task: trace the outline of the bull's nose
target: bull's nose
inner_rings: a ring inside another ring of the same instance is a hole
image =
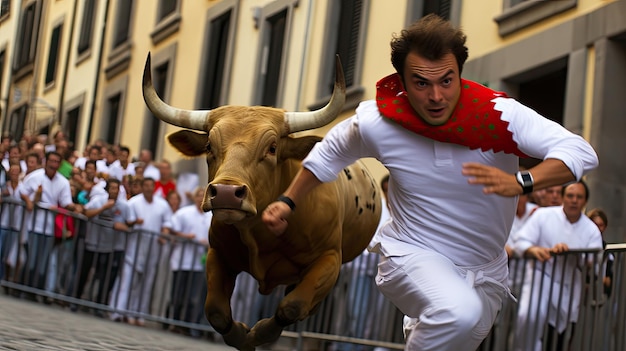
[[[214,184],[209,184],[208,187],[209,197],[213,208],[217,209],[221,208],[226,209],[240,209],[243,201],[247,196],[248,192],[247,186],[243,185]]]

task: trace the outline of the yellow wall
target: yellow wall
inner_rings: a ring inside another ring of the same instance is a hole
[[[482,56],[518,41],[532,36],[554,26],[573,19],[583,14],[588,13],[611,2],[619,0],[578,0],[577,6],[573,9],[551,17],[529,27],[516,32],[503,38],[498,35],[498,25],[493,19],[502,13],[503,4],[503,0],[481,0],[479,1],[464,1],[463,6],[461,20],[461,26],[468,36],[467,43],[470,55],[469,60]]]

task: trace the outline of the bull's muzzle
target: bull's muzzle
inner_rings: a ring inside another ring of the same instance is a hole
[[[212,208],[215,209],[233,209],[242,210],[243,203],[248,195],[248,189],[246,185],[211,184],[208,184],[208,193]]]

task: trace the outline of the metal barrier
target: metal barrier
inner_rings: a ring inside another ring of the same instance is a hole
[[[107,313],[137,321],[143,319],[180,332],[212,335],[214,331],[204,317],[202,308],[206,291],[203,264],[206,245],[169,235],[138,230],[127,232],[117,230],[112,222],[93,219],[67,212],[36,207],[32,212],[26,211],[22,202],[3,199],[0,214],[0,283],[8,293],[47,303],[56,302],[103,317]],[[560,343],[564,343],[572,350],[626,350],[625,330],[626,308],[619,297],[626,296],[625,259],[626,244],[608,245],[605,251],[573,251],[554,257],[547,263],[515,259],[510,260],[511,290],[519,301],[506,300],[491,332],[479,350],[557,350]],[[283,337],[293,342],[289,349],[346,350],[403,349],[402,314],[377,291],[374,281],[378,260],[378,255],[365,253],[343,267],[333,291],[317,308],[317,312],[303,321],[290,326],[283,332]],[[283,286],[267,296],[259,295],[257,283],[245,272],[239,276],[231,301],[234,318],[252,326],[257,320],[272,316],[285,291]],[[613,267],[612,286],[606,290],[603,284],[605,268],[610,259]]]
[[[568,350],[573,351],[624,350],[624,305],[620,299],[626,293],[624,283],[625,270],[624,261],[626,244],[609,244],[604,251],[592,250],[574,250],[555,256],[545,263],[519,258],[511,259],[509,263],[510,275],[509,279],[511,291],[517,298],[517,303],[511,299],[506,301],[489,336],[481,345],[480,350]],[[612,266],[611,277],[607,277],[607,266]],[[605,285],[605,278],[611,278],[611,283]]]

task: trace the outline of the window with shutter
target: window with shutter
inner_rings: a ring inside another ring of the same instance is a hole
[[[52,32],[51,36],[47,67],[46,71],[45,80],[45,84],[48,85],[53,84],[56,78],[58,62],[59,53],[60,41],[62,30],[62,24],[55,27]]]

